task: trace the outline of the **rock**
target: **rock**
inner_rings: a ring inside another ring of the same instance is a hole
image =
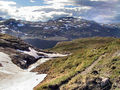
[[[111,69],[113,69],[113,70],[117,68],[114,66],[113,65]]]
[[[102,78],[101,85],[103,87],[109,82],[109,78]]]
[[[22,52],[17,51],[19,50],[24,51],[29,51],[29,49],[30,47],[37,51],[41,51],[39,50],[41,49],[35,48],[22,40],[19,38],[14,37],[6,34],[0,34],[0,51],[5,53],[9,55],[13,63],[20,67],[24,69],[28,67],[30,65],[36,62],[39,58],[36,59],[35,57],[29,55]],[[46,56],[44,54],[40,54],[38,55],[42,57],[41,58]]]
[[[96,78],[87,78],[86,81],[85,85],[81,86],[80,90],[110,90],[112,86],[112,84],[109,78],[105,78],[101,77],[103,78],[98,77]]]
[[[95,70],[91,73],[95,75],[99,74],[97,70]]]
[[[19,63],[21,64],[19,64],[21,68],[24,68],[22,69],[27,68],[27,61],[23,60],[20,60]]]
[[[114,59],[111,61],[118,61],[118,59]]]
[[[20,55],[16,55],[12,56],[12,59],[13,63],[19,66],[24,69],[28,68],[28,66],[36,62],[38,59],[36,59],[32,56],[25,54],[18,54]]]
[[[0,62],[0,67],[4,67],[3,66]]]

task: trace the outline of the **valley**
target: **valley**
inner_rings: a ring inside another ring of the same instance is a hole
[[[120,0],[0,0],[0,90],[120,90]]]
[[[55,46],[59,41],[46,40],[34,39],[24,39],[24,41],[38,48],[43,49],[51,48]]]
[[[119,78],[119,59],[120,41],[119,37],[120,33],[119,25],[109,24],[102,24],[87,20],[70,17],[63,17],[58,19],[46,22],[32,22],[34,23],[28,22],[18,21],[13,19],[5,20],[0,23],[0,28],[1,32],[0,37],[0,52],[1,56],[0,67],[0,74],[1,78],[0,85],[0,89],[4,90],[28,90],[26,89],[33,90],[48,90],[105,90],[114,90],[119,89],[120,82]],[[10,82],[14,82],[12,86]],[[3,83],[8,82],[5,84]],[[26,86],[23,85],[26,84]],[[54,25],[54,30],[53,28]]]
[[[64,41],[68,41],[79,38],[94,37],[120,37],[120,31],[119,24],[106,24],[96,23],[98,22],[83,19],[71,17],[62,17],[54,20],[50,20],[45,22],[34,22],[26,21],[11,19],[1,20],[0,25],[0,32],[3,33],[18,37],[19,38],[26,41],[32,45],[36,47],[38,47],[42,49],[45,49],[53,47],[58,42]],[[43,45],[41,44],[36,43],[37,39],[39,42],[39,43],[43,43]],[[46,43],[50,44],[48,47]]]

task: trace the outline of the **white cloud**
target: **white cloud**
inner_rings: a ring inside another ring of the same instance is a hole
[[[23,8],[19,8],[19,12],[17,12],[17,13],[12,15],[14,18],[19,19],[24,19],[28,21],[38,21],[39,20],[44,21],[54,18],[55,16],[64,15],[70,15],[66,13],[61,11],[61,12],[52,11],[52,12],[47,13],[44,11],[35,11],[34,13],[34,10],[40,10],[40,7],[21,7]]]
[[[35,2],[35,0],[30,0],[31,3]]]
[[[92,19],[98,21],[104,21],[106,20],[107,22],[115,17],[118,12],[119,8],[118,8],[120,1],[116,0],[111,0],[111,3],[109,0],[44,0],[44,2],[45,6],[20,6],[18,7],[17,3],[12,1],[0,0],[0,16],[5,17],[11,17],[16,19],[20,19],[30,21],[37,21],[39,20],[44,21],[58,17],[65,16],[84,17],[82,18]],[[35,0],[30,0],[30,2],[35,2]],[[83,1],[84,1],[84,4],[82,6],[81,3]]]
[[[99,22],[103,22],[104,20],[104,23],[108,23],[111,22],[112,19],[114,19],[114,15],[99,15],[94,18],[92,19]]]
[[[75,0],[44,0],[44,3],[48,4],[59,5],[73,5],[74,1]]]
[[[7,17],[6,13],[7,14],[11,14],[15,12],[16,12],[16,9],[17,11],[15,4],[16,6],[16,3],[12,1],[0,1],[0,16]],[[3,13],[3,14],[2,15],[2,13]]]
[[[44,6],[31,6],[17,7],[17,4],[14,2],[8,1],[10,2],[6,1],[0,1],[0,13],[5,13],[2,15],[0,14],[2,17],[4,14],[4,17],[8,17],[8,16],[12,18],[25,20],[30,21],[37,21],[39,20],[44,21],[58,17],[65,16],[70,16],[75,15],[75,13],[76,11],[80,13],[81,11],[81,13],[85,11],[86,10],[90,9],[90,7],[65,7],[67,8],[63,7],[67,4],[67,5],[72,5],[73,1],[71,0],[70,1],[71,2],[67,3],[68,1],[69,0],[60,0],[62,1],[54,0],[55,1],[51,0],[45,0],[48,5]]]
[[[109,1],[111,0],[109,0],[89,0],[92,1],[106,1],[104,2]],[[116,1],[120,1],[118,0],[112,0],[112,2]]]
[[[9,6],[7,5],[16,5],[16,2],[12,1],[0,1],[0,5],[4,6],[3,5]]]

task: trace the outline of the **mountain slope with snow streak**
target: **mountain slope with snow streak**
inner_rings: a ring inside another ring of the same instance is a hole
[[[64,56],[66,56],[61,54],[47,53],[39,49],[35,48],[32,46],[17,38],[4,34],[0,34],[0,90],[33,90],[33,88],[37,85],[42,81],[43,81],[47,74],[37,74],[37,72],[31,72],[31,70],[35,68],[39,65],[53,58]]]
[[[17,66],[11,62],[11,58],[9,57],[10,56],[2,52],[0,52],[0,62],[2,65],[2,67],[0,67],[0,90],[33,90],[33,88],[43,80],[46,76],[46,74],[42,74],[38,75],[36,73],[30,72],[26,70],[21,69]]]

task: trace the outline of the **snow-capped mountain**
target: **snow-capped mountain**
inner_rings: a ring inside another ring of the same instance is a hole
[[[70,17],[64,17],[54,20],[50,20],[47,22],[30,22],[18,20],[13,19],[5,20],[4,21],[0,23],[0,29],[1,33],[6,33],[14,36],[28,38],[36,38],[48,40],[46,39],[63,40],[70,40],[75,38],[84,37],[101,36],[118,36],[116,35],[118,32],[120,33],[117,27],[116,28],[112,25],[106,25],[97,23],[93,21],[90,21],[82,19]]]
[[[50,20],[46,22],[31,22],[19,20],[11,19],[5,20],[1,20],[0,25],[0,32],[3,33],[9,34],[13,36],[19,37],[25,40],[32,39],[32,40],[28,41],[28,42],[32,44],[37,42],[33,42],[35,39],[51,41],[61,41],[70,40],[78,38],[91,37],[97,36],[106,37],[120,37],[120,28],[118,26],[109,24],[100,24],[96,22],[83,19],[70,17],[61,17],[61,18],[54,20]],[[57,43],[55,42],[54,42],[55,44]]]
[[[0,21],[5,20],[4,18],[0,17]]]

